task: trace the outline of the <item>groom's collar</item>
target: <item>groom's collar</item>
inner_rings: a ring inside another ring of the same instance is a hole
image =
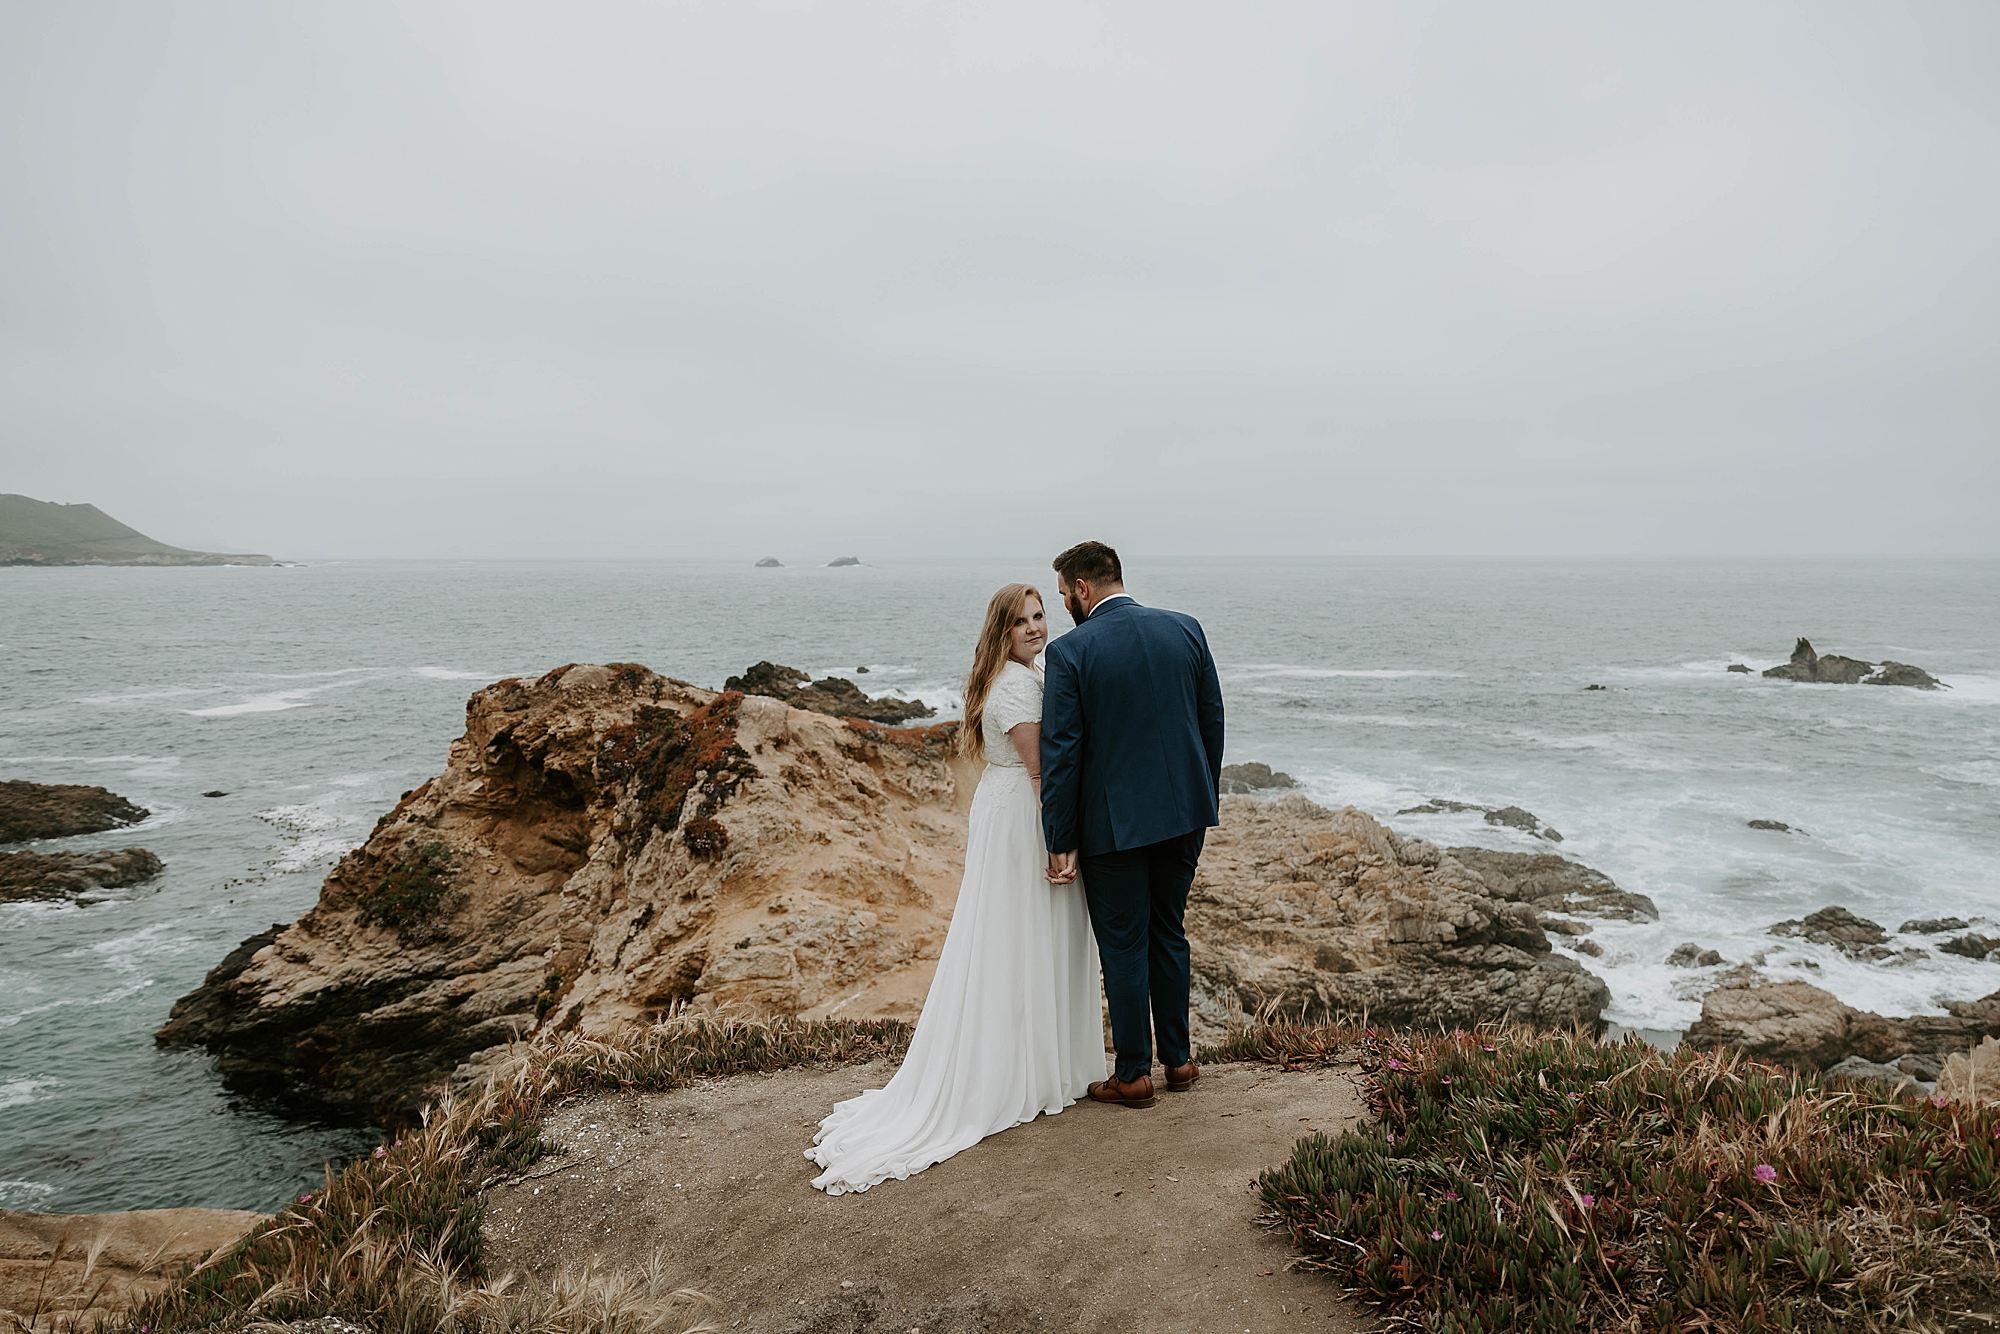
[[[1086,620],[1093,619],[1098,613],[1119,600],[1136,603],[1130,594],[1121,591],[1107,596],[1094,606]]]

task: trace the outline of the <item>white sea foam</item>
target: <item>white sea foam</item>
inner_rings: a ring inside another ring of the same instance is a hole
[[[27,1180],[0,1180],[0,1208],[30,1209],[36,1204],[45,1202],[58,1193],[55,1186]]]
[[[326,857],[343,854],[361,842],[358,832],[362,822],[355,817],[341,814],[314,803],[302,803],[258,812],[256,817],[278,829],[290,841],[267,867],[275,874],[286,874],[302,871]]]
[[[307,706],[310,696],[318,692],[310,690],[293,690],[255,696],[233,704],[184,711],[195,717],[217,718],[266,713],[278,712]]]
[[[413,669],[415,674],[428,679],[444,681],[480,681],[489,682],[501,680],[521,673],[456,670],[449,668],[433,666],[420,666]]]
[[[88,953],[113,972],[130,975],[139,973],[157,959],[175,957],[202,950],[205,946],[203,941],[177,928],[174,924],[162,922],[139,930],[94,943],[87,947]]]
[[[37,1094],[44,1089],[60,1087],[63,1081],[51,1078],[21,1078],[0,1082],[0,1109],[24,1105],[37,1100]]]

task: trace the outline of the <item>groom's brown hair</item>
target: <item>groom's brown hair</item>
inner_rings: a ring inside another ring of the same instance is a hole
[[[1116,551],[1106,543],[1087,541],[1072,546],[1056,557],[1052,565],[1065,587],[1081,577],[1093,585],[1122,584],[1122,567]]]

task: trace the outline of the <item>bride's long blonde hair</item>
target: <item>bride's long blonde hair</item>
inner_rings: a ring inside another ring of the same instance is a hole
[[[991,597],[975,652],[973,666],[966,682],[964,720],[959,730],[957,746],[959,753],[966,758],[979,759],[984,757],[983,723],[985,708],[993,686],[1010,656],[1012,624],[1024,612],[1027,599],[1042,600],[1038,590],[1030,584],[1018,583],[1004,586]]]

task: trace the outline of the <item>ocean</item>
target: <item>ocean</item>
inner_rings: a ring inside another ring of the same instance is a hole
[[[1603,957],[1581,960],[1609,982],[1615,1023],[1674,1030],[1696,1018],[1706,972],[1664,965],[1683,940],[1828,988],[1850,1004],[1888,1014],[1926,1013],[2000,988],[2000,965],[1938,954],[1935,938],[1898,941],[1930,950],[1915,962],[1871,965],[1766,933],[1770,924],[1836,903],[1885,925],[1955,913],[1994,935],[2000,915],[2000,560],[1192,560],[1133,558],[1127,576],[1135,597],[1200,617],[1220,665],[1228,710],[1228,760],[1268,762],[1325,805],[1351,804],[1433,842],[1561,853],[1656,899],[1659,923],[1597,925]],[[201,1053],[159,1051],[150,1039],[171,1006],[242,938],[308,908],[328,867],[405,791],[441,769],[468,694],[485,682],[577,661],[635,661],[709,687],[760,658],[853,677],[869,691],[922,698],[950,717],[987,595],[1008,580],[1051,585],[1044,558],[751,569],[747,562],[553,563],[337,562],[267,569],[0,569],[0,778],[103,784],[153,812],[139,827],[29,847],[148,847],[166,862],[155,882],[70,903],[0,904],[0,1208],[81,1211],[198,1205],[266,1209],[317,1181],[322,1166],[375,1144],[370,1128],[299,1120],[228,1094]],[[1783,662],[1801,634],[1823,651],[1917,663],[1949,682],[1950,690],[1795,685],[1725,671]],[[1480,812],[1398,815],[1431,799],[1528,809],[1564,837],[1559,845],[1486,822]],[[1785,822],[1794,833],[1750,829],[1751,819]]]

